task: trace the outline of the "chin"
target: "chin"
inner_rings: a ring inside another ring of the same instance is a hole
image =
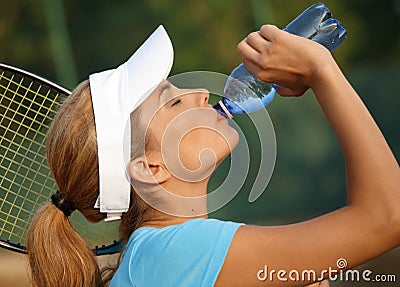
[[[217,161],[217,165],[218,165],[228,156],[229,156],[234,149],[237,145],[239,141],[239,135],[237,131],[233,128],[229,126],[228,125],[228,130],[223,133],[224,135],[224,143],[220,145],[224,147],[220,150],[219,155]]]
[[[228,144],[230,148],[229,149],[229,153],[227,154],[230,154],[237,145],[239,141],[239,135],[238,133],[233,127],[229,126],[228,125],[229,129],[228,133],[226,133],[226,137]]]

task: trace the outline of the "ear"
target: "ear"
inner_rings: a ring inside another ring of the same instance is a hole
[[[147,163],[145,157],[140,157],[131,161],[128,166],[129,173],[133,180],[143,183],[155,184],[156,183],[160,184],[168,180],[171,176],[171,175],[164,165],[159,163]]]

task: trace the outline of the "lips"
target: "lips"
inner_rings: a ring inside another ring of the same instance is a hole
[[[217,119],[218,121],[225,120],[226,120],[226,117],[225,117],[220,113],[217,111],[216,110],[217,115]]]

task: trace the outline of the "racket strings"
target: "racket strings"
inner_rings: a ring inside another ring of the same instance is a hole
[[[36,76],[11,67],[6,67],[1,64],[0,69],[0,245],[7,248],[4,242],[10,242],[13,250],[24,252],[25,239],[30,220],[36,211],[43,203],[48,202],[51,195],[57,188],[47,164],[45,141],[50,123],[63,99],[70,94],[67,90]],[[71,223],[78,232],[87,239],[88,243],[93,247],[98,246],[104,246],[98,254],[105,254],[117,252],[121,249],[113,243],[118,237],[118,223],[109,223],[101,222],[96,224],[88,223],[81,213],[75,211],[70,218]]]
[[[13,242],[24,243],[27,228],[31,217],[37,206],[46,201],[55,187],[55,182],[50,178],[45,155],[45,136],[47,132],[47,126],[59,104],[56,100],[58,95],[49,98],[51,89],[24,77],[2,70],[0,78],[0,93],[2,97],[0,101],[0,132],[2,136],[0,142],[1,149],[0,166],[0,186],[5,187],[5,190],[0,190],[0,196],[3,200],[0,204],[0,238]]]

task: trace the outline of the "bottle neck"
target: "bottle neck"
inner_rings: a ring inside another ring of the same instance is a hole
[[[233,116],[228,109],[224,103],[225,98],[223,98],[223,99],[216,103],[213,107],[214,109],[222,115],[227,118],[233,118]]]

